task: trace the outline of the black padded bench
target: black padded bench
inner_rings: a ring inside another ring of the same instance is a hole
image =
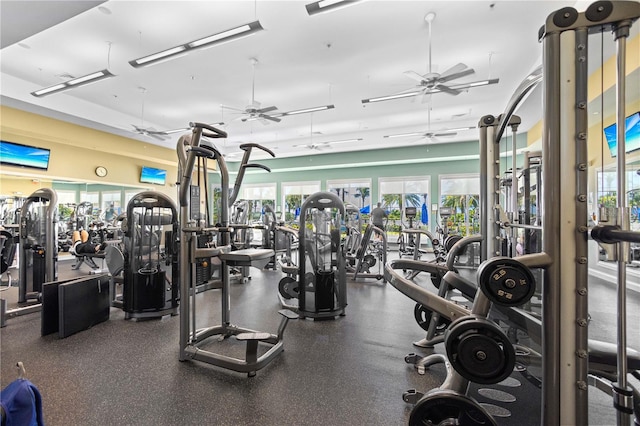
[[[228,266],[231,267],[255,267],[259,269],[263,269],[268,264],[275,254],[273,250],[269,249],[255,249],[252,248],[246,249],[237,250],[226,253],[220,254],[220,260]]]

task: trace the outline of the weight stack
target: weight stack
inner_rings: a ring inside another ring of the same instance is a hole
[[[315,275],[316,279],[315,298],[315,308],[316,312],[323,311],[332,311],[335,307],[335,271],[317,271]]]

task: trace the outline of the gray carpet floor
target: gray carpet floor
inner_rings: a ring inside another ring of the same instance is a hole
[[[444,366],[435,366],[422,376],[403,360],[408,352],[428,353],[411,345],[425,335],[413,319],[414,303],[391,286],[370,280],[348,283],[348,304],[345,316],[329,321],[295,320],[290,322],[284,336],[285,350],[277,359],[252,377],[193,361],[179,362],[179,316],[141,321],[125,320],[123,311],[112,307],[110,320],[65,339],[59,339],[56,334],[40,337],[40,313],[10,319],[0,333],[0,383],[3,388],[16,378],[15,362],[22,361],[27,369],[27,377],[39,388],[43,398],[46,425],[406,425],[412,406],[402,401],[403,391],[412,388],[425,392],[438,386],[445,377]],[[262,331],[275,332],[280,321],[277,283],[284,274],[274,271],[253,271],[251,281],[231,286],[232,323]],[[506,383],[492,386],[472,386],[471,393],[478,401],[492,405],[499,425],[539,425],[539,390],[515,371]],[[595,278],[591,336],[615,341],[612,321],[615,316],[615,299],[612,286]],[[198,327],[220,324],[220,293],[216,289],[198,295]],[[592,389],[591,424],[616,424],[610,398]],[[221,342],[212,342],[210,350],[242,351],[233,338]],[[60,278],[87,274],[87,270],[72,271],[70,262],[59,262]],[[10,288],[0,295],[11,300],[17,289]],[[638,336],[630,337],[630,346],[638,348]],[[637,323],[637,309],[631,321]]]

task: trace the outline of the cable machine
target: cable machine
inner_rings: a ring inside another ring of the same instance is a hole
[[[57,193],[51,188],[41,188],[32,193],[25,201],[20,212],[19,245],[20,249],[19,262],[19,303],[24,303],[31,299],[39,300],[43,283],[57,280],[57,230],[55,225],[57,209]]]
[[[124,262],[123,301],[122,307],[126,318],[146,318],[178,314],[179,286],[178,252],[174,237],[178,235],[179,224],[177,210],[170,198],[163,194],[151,191],[145,191],[134,196],[127,205],[124,246],[125,251]]]

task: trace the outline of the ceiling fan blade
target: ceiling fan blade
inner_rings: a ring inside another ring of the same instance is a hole
[[[438,78],[438,82],[445,82],[464,77],[465,76],[470,75],[475,73],[474,69],[469,68],[460,72],[448,75],[443,77]]]
[[[261,108],[263,109],[259,109],[255,112],[261,113],[264,113],[274,111],[278,109],[276,106],[268,106],[270,107]]]
[[[425,80],[425,77],[413,71],[405,71],[403,74],[408,77],[419,82],[421,82]]]
[[[276,122],[280,122],[282,120],[279,118],[275,117],[264,114],[259,114],[259,117],[268,120]]]
[[[224,105],[221,105],[221,108],[227,109],[238,112],[243,113],[245,113],[245,111],[246,110]]]
[[[157,133],[150,133],[148,132],[145,134],[153,138],[160,140],[166,140],[166,137],[164,137],[161,135]]]
[[[461,93],[461,91],[457,89],[453,89],[445,85],[438,85],[437,88],[437,90],[439,90],[445,93],[452,95],[457,95]]]
[[[440,77],[446,77],[463,71],[467,69],[469,67],[465,64],[463,63],[459,63],[455,65],[446,70],[440,74]]]

